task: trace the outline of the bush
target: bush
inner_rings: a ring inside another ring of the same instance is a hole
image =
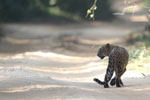
[[[150,48],[142,47],[141,48],[137,48],[131,49],[129,53],[130,57],[128,58],[130,58],[130,62],[131,62],[133,63],[129,63],[128,66],[129,69],[136,70],[142,72],[149,72],[150,70],[150,66],[149,62],[150,56],[150,51],[149,53],[150,49]],[[142,75],[144,75],[143,73]]]
[[[72,16],[76,16],[76,15],[80,17],[85,18],[86,12],[88,8],[90,8],[93,3],[94,0],[0,0],[0,19],[2,20],[9,21],[11,20],[16,21],[24,19],[32,18],[45,17],[49,17],[55,15],[51,13],[58,11],[58,13],[62,13],[61,12],[57,10],[60,9],[63,13],[64,11],[66,15],[63,16],[67,16],[67,14],[68,14]],[[112,12],[110,6],[111,8],[110,0],[98,0],[97,2],[97,6],[98,8],[95,13],[96,20],[97,19],[102,19],[104,20],[112,18]],[[56,3],[55,6],[50,6],[50,1],[52,1]],[[50,9],[53,9],[56,8],[56,10],[53,10],[53,12],[50,12]]]
[[[150,36],[149,32],[145,31],[144,32],[134,33],[130,34],[127,40],[128,43],[131,44],[141,43],[144,44],[145,47],[150,47]]]
[[[144,47],[140,48],[136,49],[138,48],[134,49],[132,49],[129,53],[130,57],[128,57],[132,60],[145,60],[143,59],[148,58],[149,60],[150,56],[150,51],[149,53],[150,48],[147,48]]]
[[[4,36],[4,33],[3,35],[1,24],[0,26],[0,38]]]
[[[28,18],[32,16],[38,16],[43,13],[45,12],[47,5],[49,2],[49,0],[0,0],[0,19],[5,20],[20,20],[26,18]]]

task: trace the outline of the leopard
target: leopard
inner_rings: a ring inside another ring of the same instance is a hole
[[[121,87],[125,85],[123,83],[121,77],[126,71],[126,67],[128,63],[129,55],[127,49],[126,49],[123,47],[118,46],[107,43],[107,44],[101,46],[99,50],[98,51],[97,56],[101,59],[105,59],[103,58],[108,57],[108,65],[106,71],[105,78],[104,76],[104,81],[99,80],[98,78],[94,78],[93,80],[97,83],[101,85],[104,85],[104,88],[109,88],[109,81],[111,86],[117,85],[115,86],[117,87]],[[115,74],[113,78],[112,77],[115,72]]]

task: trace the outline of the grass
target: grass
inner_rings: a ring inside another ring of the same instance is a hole
[[[144,72],[150,72],[150,47],[146,48],[148,47],[141,47],[139,48],[135,48],[130,50],[129,55],[130,55],[129,59],[129,63],[128,68],[130,69],[139,71]]]
[[[129,69],[140,71],[142,73],[146,72],[150,72],[150,31],[144,30],[145,31],[135,32],[133,33],[128,36],[128,40],[127,41],[130,46],[131,44],[133,48],[131,49],[129,53],[130,57],[129,63],[128,66]]]

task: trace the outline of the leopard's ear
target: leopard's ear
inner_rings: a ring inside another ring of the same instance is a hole
[[[110,44],[108,43],[107,42],[106,46],[109,50],[110,47]]]

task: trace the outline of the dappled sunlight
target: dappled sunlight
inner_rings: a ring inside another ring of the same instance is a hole
[[[55,60],[59,62],[70,62],[79,63],[89,61],[91,61],[91,58],[93,60],[97,60],[97,58],[95,57],[84,57],[70,56],[59,54],[54,53],[50,52],[36,51],[34,52],[28,52],[17,54],[13,56],[0,57],[0,59],[11,59],[9,58],[13,59],[28,58],[36,59],[40,59],[43,58],[41,59],[53,60],[54,61]]]
[[[144,87],[146,88],[135,89],[135,91],[150,91],[150,87]]]
[[[68,67],[68,69],[75,69],[73,70],[78,69],[80,69],[89,67],[89,63],[91,65],[95,65],[97,64],[98,66],[98,63],[95,63],[100,59],[97,57],[82,57],[70,56],[58,54],[50,52],[46,52],[38,51],[36,52],[27,52],[22,54],[18,54],[11,56],[4,56],[6,57],[1,56],[0,58],[2,63],[1,64],[5,66],[6,65],[7,65],[11,66],[10,61],[13,60],[14,64],[13,62],[12,67],[13,65],[18,66],[18,64],[22,64],[20,65],[26,67],[30,66],[35,67],[33,66],[39,67],[37,66],[42,67],[47,67],[58,68],[58,67],[63,70],[63,69],[67,69],[63,67],[69,66]],[[6,62],[5,64],[3,63]]]
[[[22,45],[28,44],[32,41],[25,39],[17,39],[9,37],[6,37],[5,40],[10,43],[20,45]]]
[[[79,87],[77,86],[61,85],[28,85],[30,86],[25,86],[21,87],[11,88],[7,90],[2,91],[4,90],[0,90],[1,93],[9,93],[24,92],[36,90],[43,90],[55,88],[63,88],[78,89],[88,91],[97,92],[99,92],[94,89],[90,88]]]
[[[43,67],[54,67],[50,69],[54,70],[57,69],[58,71],[61,70],[66,70],[64,69],[73,70],[79,69],[78,70],[82,69],[86,69],[87,70],[83,72],[89,71],[89,67],[93,66],[94,67],[96,66],[97,67],[102,64],[98,61],[100,59],[97,57],[79,57],[63,55],[49,52],[36,51],[38,52],[27,52],[23,54],[17,54],[13,56],[0,57],[1,61],[6,61],[7,59],[7,63],[5,64],[9,64],[8,60],[13,60],[14,62],[18,62],[23,65],[20,66],[28,67],[28,63],[32,61],[34,61],[32,65],[34,68],[34,66],[37,67],[40,65],[41,69]],[[59,63],[63,65],[63,66],[59,67],[59,69],[58,69],[57,65],[56,67],[51,66],[53,65],[55,65],[51,63],[54,63],[58,65],[59,66],[61,66],[57,64]],[[65,68],[69,64],[70,66],[67,68]],[[65,64],[67,65],[64,67],[63,68],[64,65]],[[14,66],[18,66],[20,65],[16,65]],[[45,66],[43,65],[48,64]],[[47,65],[50,64],[49,66]],[[46,70],[48,70],[47,68]],[[77,67],[74,67],[75,66]]]
[[[94,44],[97,45],[103,45],[107,43],[112,43],[113,44],[121,42],[121,41],[123,41],[118,38],[113,37],[115,38],[111,39],[109,38],[107,39],[92,40],[88,40],[82,39],[81,42],[82,43],[94,45]],[[106,34],[106,33],[105,32],[105,34]]]
[[[149,94],[150,89],[148,84],[149,84],[149,81],[146,81],[146,79],[145,80],[141,78],[138,78],[136,79],[136,78],[134,79],[133,80],[136,80],[133,82],[131,81],[129,83],[133,85],[127,85],[125,87],[122,88],[124,92],[124,90],[126,91],[127,90],[129,91],[129,90],[133,92],[138,93],[138,92],[143,92],[147,94],[147,93]],[[146,84],[144,85],[141,82],[136,82],[141,80],[143,80],[143,83]],[[131,79],[132,80],[132,79]],[[146,81],[146,82],[145,81]]]
[[[93,79],[93,77],[99,77],[103,76],[102,73],[105,73],[101,70],[105,70],[106,68],[102,61],[101,63],[98,57],[83,57],[71,56],[53,53],[51,52],[35,51],[37,52],[26,52],[21,54],[17,54],[12,56],[0,57],[2,63],[0,65],[6,67],[1,67],[1,74],[0,76],[4,76],[0,78],[4,80],[15,78],[24,78],[43,77],[49,77],[53,79],[59,80],[72,81],[91,82]],[[31,75],[29,74],[32,73]]]
[[[142,10],[142,8],[138,5],[133,4],[135,5],[127,5],[126,7],[122,8],[120,13],[114,13],[114,15],[125,15],[126,13],[130,13],[132,17],[135,13],[136,13]]]
[[[93,77],[98,77],[102,79],[103,79],[104,73],[106,71],[102,71],[100,70],[105,70],[105,67],[99,67],[98,65],[96,66],[87,66],[90,68],[85,68],[79,69],[81,68],[75,69],[71,69],[65,68],[61,69],[57,68],[52,68],[36,67],[18,67],[20,66],[1,68],[0,73],[1,73],[0,78],[2,80],[7,80],[17,78],[29,78],[40,77],[44,77],[42,78],[47,77],[47,78],[49,77],[53,79],[59,80],[72,81],[89,82],[91,82],[93,79]]]
[[[103,63],[109,59],[101,60],[97,57],[81,57],[64,55],[50,52],[37,51],[35,52],[28,52],[21,54],[17,54],[12,56],[0,57],[0,58],[3,63],[0,64],[2,66],[7,66],[5,67],[0,67],[1,69],[1,73],[0,77],[2,80],[6,80],[12,78],[17,78],[15,77],[21,78],[26,77],[30,78],[35,77],[49,77],[55,80],[62,80],[76,82],[74,81],[87,82],[92,82],[93,78],[96,77],[97,77],[103,80],[106,70],[107,66],[107,62],[106,64]],[[128,78],[135,77],[142,77],[144,76],[140,73],[131,71],[127,71],[123,76],[123,78],[126,77],[130,77]],[[8,62],[11,60],[13,63]],[[7,63],[4,63],[4,61],[7,61]],[[32,73],[31,75],[29,74]]]
[[[138,5],[131,5],[126,7],[125,6],[124,11],[127,13],[135,13],[140,11],[141,10],[143,9]]]
[[[131,16],[129,19],[130,21],[135,22],[148,22],[149,21],[146,16],[147,15],[142,15],[140,16]]]
[[[99,64],[89,64],[82,66],[75,68],[77,67],[73,68],[75,67],[67,68],[45,68],[39,67],[41,68],[34,67],[31,68],[29,67],[25,69],[35,70],[33,71],[47,72],[52,72],[62,74],[70,74],[68,73],[73,74],[78,74],[82,73],[89,72],[102,69],[102,68],[99,67]]]
[[[80,57],[74,56],[70,56],[59,54],[54,53],[50,52],[46,52],[38,51],[36,52],[29,52],[25,53],[26,55],[33,56],[38,56],[42,57],[51,58],[52,60],[55,59],[61,61],[66,61],[66,60],[71,62],[71,61],[75,62],[79,62],[82,61],[80,62],[86,61],[90,61],[88,60],[95,58],[93,57]]]
[[[54,88],[58,88],[63,86],[55,85],[31,85],[29,86],[19,87],[10,89],[5,91],[0,91],[1,92],[11,93],[18,92],[24,92],[29,91],[35,89],[44,90],[42,89]]]

